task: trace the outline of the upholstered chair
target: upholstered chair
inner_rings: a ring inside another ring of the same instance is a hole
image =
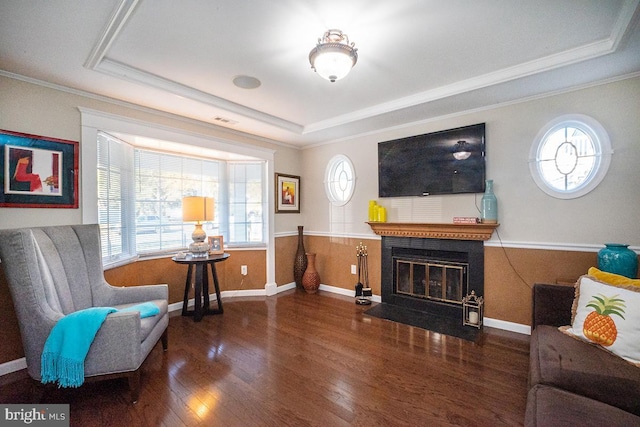
[[[104,280],[99,229],[98,225],[74,225],[0,230],[0,259],[12,297],[18,320],[29,374],[38,384],[41,380],[41,359],[44,345],[52,329],[58,320],[71,313],[93,307],[112,307],[118,309],[145,302],[152,302],[159,307],[159,314],[141,319],[140,313],[135,311],[118,311],[108,315],[97,332],[84,361],[84,380],[107,379],[121,376],[128,378],[132,401],[137,402],[140,385],[140,367],[160,339],[163,349],[167,350],[168,304],[168,285],[152,285],[129,287],[113,287]],[[35,390],[44,391],[39,385]]]

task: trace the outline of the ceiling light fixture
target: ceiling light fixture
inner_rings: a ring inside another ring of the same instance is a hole
[[[322,77],[333,82],[345,77],[356,63],[358,58],[357,51],[354,47],[355,43],[349,43],[348,36],[340,30],[334,29],[326,31],[322,38],[318,38],[318,44],[311,51],[309,55],[309,60],[312,68]]]
[[[470,148],[470,146],[466,141],[462,140],[457,142],[454,149],[453,156],[456,160],[464,160],[468,159],[471,155]]]

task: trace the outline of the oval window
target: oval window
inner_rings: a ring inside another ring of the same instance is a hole
[[[603,179],[608,169],[612,152],[609,138],[604,128],[596,121],[588,116],[580,115],[566,115],[558,118],[547,124],[537,135],[531,148],[530,157],[530,171],[533,178],[540,189],[553,197],[565,199],[576,198],[584,195],[593,190]]]
[[[355,174],[353,164],[347,156],[341,154],[333,157],[328,163],[325,176],[325,189],[327,196],[331,203],[337,206],[344,206],[351,198],[355,189]]]

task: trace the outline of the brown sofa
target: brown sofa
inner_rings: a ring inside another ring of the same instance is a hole
[[[571,325],[571,308],[574,296],[574,287],[564,285],[535,284],[533,290],[533,315],[530,351],[529,388],[525,418],[525,426],[623,426],[640,425],[640,368],[598,347],[571,337],[559,331],[558,326]]]

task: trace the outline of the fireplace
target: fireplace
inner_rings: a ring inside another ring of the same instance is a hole
[[[395,293],[436,301],[454,303],[460,303],[464,295],[469,294],[468,277],[468,263],[444,261],[437,258],[428,258],[402,255],[393,257],[393,276]]]
[[[368,222],[373,231],[382,237],[381,270],[381,289],[382,303],[370,310],[377,310],[372,315],[467,339],[474,340],[478,336],[469,328],[463,328],[463,310],[462,299],[473,290],[478,295],[484,295],[484,241],[489,239],[498,224],[390,223]]]
[[[484,295],[484,246],[482,241],[415,237],[382,236],[382,258],[381,291],[383,303],[420,311],[424,313],[458,319],[462,322],[462,299],[473,290],[479,295]]]

